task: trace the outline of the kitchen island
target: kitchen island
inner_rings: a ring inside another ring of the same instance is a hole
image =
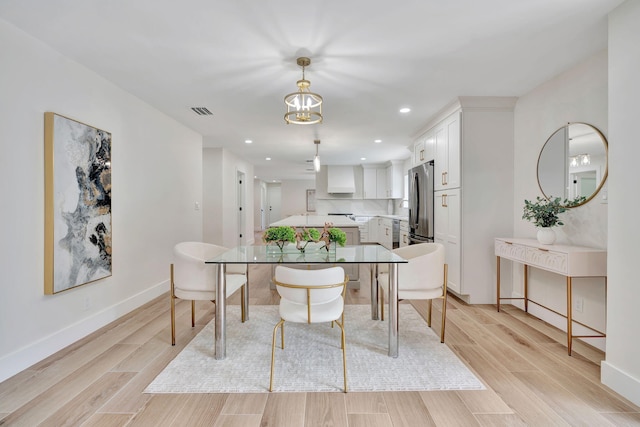
[[[342,228],[346,232],[345,228],[351,228],[355,227],[357,229],[358,225],[355,221],[345,216],[339,215],[293,215],[284,219],[270,224],[270,227],[283,226],[291,226],[299,228],[305,227],[310,228],[317,228],[322,229],[326,223],[332,223],[334,227]],[[355,242],[351,242],[347,239],[347,244],[358,244],[359,240]]]
[[[356,245],[360,244],[360,239],[358,223],[347,217],[338,215],[293,215],[270,224],[270,227],[285,226],[291,226],[299,229],[306,228],[314,228],[322,232],[326,222],[329,223],[345,232],[346,236],[346,245]],[[348,288],[359,289],[360,285],[359,272],[359,264],[345,264],[341,265],[349,277]]]

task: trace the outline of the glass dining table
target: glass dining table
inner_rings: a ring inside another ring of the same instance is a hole
[[[296,250],[280,252],[277,248],[263,245],[259,246],[240,246],[229,250],[214,258],[205,261],[206,264],[217,264],[216,295],[226,295],[226,266],[232,264],[269,264],[331,266],[345,264],[371,264],[371,307],[372,319],[378,320],[378,301],[376,277],[379,264],[389,264],[389,317],[388,356],[393,357],[398,357],[398,264],[408,261],[380,245],[373,245],[369,244],[338,247],[330,251],[322,249],[302,253]],[[226,303],[225,298],[218,298],[216,302],[215,319],[215,359],[220,360],[226,358]],[[250,283],[248,278],[248,284],[242,303],[247,321],[249,318],[249,291]]]

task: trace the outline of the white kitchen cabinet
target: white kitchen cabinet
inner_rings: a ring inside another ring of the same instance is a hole
[[[399,224],[399,247],[409,246],[409,228],[408,221],[401,220]]]
[[[360,234],[360,243],[367,243],[371,242],[370,238],[369,229],[369,225],[370,217],[366,216],[356,215],[354,219],[358,225],[359,230]]]
[[[435,142],[434,131],[435,130],[431,129],[424,134],[414,143],[413,150],[413,166],[416,166],[432,160],[434,160],[435,152]]]
[[[385,199],[389,198],[387,195],[387,171],[385,165],[363,165],[363,179],[364,199]]]
[[[386,177],[387,181],[386,186],[387,198],[394,199],[399,199],[403,198],[404,188],[403,189],[404,183],[403,181],[404,177],[404,172],[403,170],[404,160],[392,160],[386,169]]]
[[[386,248],[390,250],[393,249],[393,220],[389,218],[378,218],[378,243]]]
[[[369,221],[368,222],[368,242],[375,243],[379,242],[378,241],[378,217],[370,217]]]
[[[460,187],[460,168],[461,160],[460,156],[461,138],[461,111],[456,111],[437,125],[434,130],[435,151],[434,172],[434,191]]]
[[[421,139],[413,144],[413,151],[412,166],[416,166],[426,162],[425,157],[425,144],[424,139]]]
[[[491,304],[496,302],[495,289],[495,259],[491,250],[496,236],[513,234],[513,193],[513,164],[506,160],[513,158],[514,120],[513,109],[517,98],[509,97],[461,97],[430,120],[426,127],[427,131],[433,130],[436,144],[434,195],[434,240],[446,246],[446,261],[448,265],[448,286],[451,291],[468,303]]]
[[[434,235],[434,242],[443,244],[445,247],[445,258],[448,265],[448,275],[447,288],[461,294],[460,273],[460,260],[461,256],[460,245],[461,216],[460,203],[460,189],[452,189],[448,190],[438,191],[434,193],[434,222],[435,226]]]

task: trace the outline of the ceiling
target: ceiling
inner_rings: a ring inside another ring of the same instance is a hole
[[[0,17],[18,27],[202,135],[205,147],[224,147],[255,165],[255,175],[266,180],[313,178],[309,162],[315,152],[314,139],[320,139],[319,153],[323,164],[378,163],[411,155],[407,147],[432,115],[459,96],[521,96],[543,82],[607,47],[607,14],[623,0],[352,0],[332,0],[309,2],[266,0],[1,0]],[[312,62],[305,73],[313,91],[323,96],[324,123],[306,126],[284,124],[284,95],[294,91],[302,70],[295,64],[298,56],[309,56]],[[207,107],[213,116],[197,116],[190,107]],[[400,107],[411,107],[410,114],[399,114]]]

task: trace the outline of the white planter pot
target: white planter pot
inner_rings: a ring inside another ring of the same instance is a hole
[[[550,245],[554,243],[556,239],[556,235],[554,229],[550,227],[538,227],[537,235],[537,239],[540,244],[546,245]]]

